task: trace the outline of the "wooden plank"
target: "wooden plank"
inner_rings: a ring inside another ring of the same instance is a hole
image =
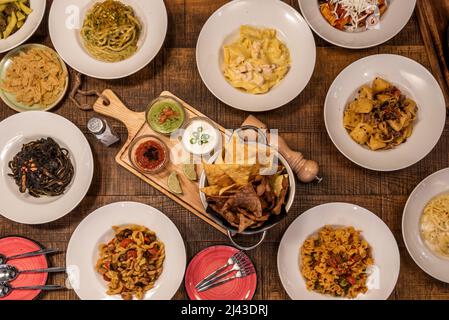
[[[449,72],[446,58],[446,54],[448,46],[447,22],[449,17],[449,1],[447,0],[434,1],[428,0],[422,0],[417,2],[417,14],[421,32],[433,73],[442,88],[446,102],[449,102]]]
[[[102,92],[102,96],[109,100],[109,104],[105,106],[103,98],[99,98],[95,103],[93,107],[96,112],[101,114],[121,121],[127,127],[128,133],[128,137],[124,145],[115,158],[117,163],[162,193],[167,197],[184,207],[207,223],[211,225],[221,232],[226,234],[226,229],[213,220],[206,212],[199,196],[199,182],[190,180],[184,177],[180,163],[169,162],[166,169],[160,173],[154,174],[146,174],[136,169],[129,156],[129,150],[133,142],[140,137],[151,135],[156,135],[166,144],[169,150],[173,151],[179,143],[170,137],[159,134],[153,130],[146,123],[144,112],[135,112],[128,109],[123,103],[111,90],[107,89]],[[185,109],[186,113],[186,118],[203,117],[207,117],[178,97],[167,91],[163,91],[160,96],[170,96],[178,99]],[[167,184],[168,177],[171,172],[178,172],[178,178],[180,179],[182,188],[182,194],[175,194],[171,192]],[[214,123],[218,130],[220,130],[223,136],[225,135],[225,129],[218,124]],[[198,165],[197,171],[201,173],[201,165]]]

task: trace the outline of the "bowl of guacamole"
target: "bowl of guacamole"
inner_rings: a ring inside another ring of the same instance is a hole
[[[185,120],[185,111],[181,103],[176,99],[172,97],[166,96],[161,96],[151,102],[147,109],[146,114],[146,120],[150,127],[155,131],[162,134],[169,135],[179,129],[183,124]]]

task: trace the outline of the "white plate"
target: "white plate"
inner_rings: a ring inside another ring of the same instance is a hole
[[[106,294],[107,284],[95,270],[95,266],[99,256],[99,245],[109,241],[115,236],[111,226],[135,224],[144,226],[155,232],[157,236],[165,245],[165,252],[166,256],[163,266],[163,271],[156,283],[154,288],[147,292],[144,297],[145,300],[167,300],[173,297],[182,282],[186,265],[186,254],[183,240],[177,228],[170,219],[157,209],[144,204],[133,202],[118,202],[107,205],[96,210],[84,219],[75,230],[68,245],[66,259],[70,284],[81,300],[109,300],[121,299],[120,295],[110,296]]]
[[[359,49],[371,47],[379,45],[389,40],[399,33],[406,25],[413,13],[416,4],[416,0],[388,0],[389,7],[381,19],[379,29],[360,31],[362,32],[345,32],[332,27],[322,15],[319,9],[318,0],[298,0],[301,12],[313,30],[323,39],[337,46],[353,49]]]
[[[374,262],[374,266],[369,268],[370,274],[367,281],[368,290],[366,294],[360,294],[356,299],[373,300],[387,299],[394,289],[398,278],[400,267],[400,258],[398,246],[394,237],[387,225],[377,216],[366,209],[353,204],[343,203],[329,203],[309,209],[294,220],[285,233],[280,244],[278,254],[278,270],[283,286],[291,298],[297,300],[343,299],[308,291],[300,270],[300,249],[306,239],[326,225],[337,226],[353,226],[356,230],[360,230],[362,237],[371,245]]]
[[[449,283],[449,259],[440,256],[433,253],[423,241],[420,232],[420,219],[424,208],[431,199],[441,194],[449,193],[449,167],[435,173],[429,176],[422,181],[418,185],[411,194],[405,206],[402,221],[402,229],[404,241],[408,251],[418,266],[432,277],[444,282]]]
[[[57,220],[73,210],[79,204],[86,194],[90,186],[93,175],[94,164],[91,149],[82,132],[70,121],[58,115],[42,111],[30,111],[16,114],[0,122],[0,192],[1,196],[0,207],[0,214],[9,219],[23,224],[41,224]],[[8,164],[21,149],[24,144],[37,139],[52,137],[60,146],[65,148],[69,151],[71,160],[75,171],[74,177],[63,195],[55,197],[48,197],[34,198],[27,193],[21,194],[13,178],[9,176],[10,171]]]
[[[6,39],[0,39],[0,53],[2,53],[10,50],[25,42],[27,40],[32,36],[39,26],[44,16],[45,12],[46,4],[46,0],[30,0],[30,6],[33,11],[28,17],[24,25],[16,32],[12,35]]]
[[[159,51],[163,44],[167,30],[167,13],[163,0],[123,0],[124,3],[132,6],[143,27],[143,31],[138,42],[138,51],[128,59],[118,62],[112,63],[99,61],[91,56],[85,49],[81,39],[80,32],[85,16],[96,1],[88,0],[77,0],[76,5],[74,0],[60,0],[52,2],[49,18],[49,31],[51,39],[55,48],[66,63],[78,71],[84,74],[95,78],[108,79],[114,79],[123,78],[135,73],[143,68],[152,61]]]
[[[372,170],[383,171],[393,171],[408,167],[416,163],[426,156],[434,147],[440,138],[445,124],[446,110],[443,94],[437,82],[428,70],[418,63],[408,58],[396,55],[383,54],[370,56],[356,61],[342,71],[334,81],[329,90],[325,101],[324,114],[325,123],[329,136],[335,145],[348,159],[361,166]],[[392,149],[373,151],[367,147],[357,144],[349,135],[343,125],[343,113],[347,103],[354,99],[357,91],[362,85],[371,84],[376,76],[381,77],[395,85],[409,97],[416,101],[418,108],[417,120],[411,137],[404,143]]]
[[[299,95],[309,82],[315,66],[316,50],[313,34],[305,21],[299,13],[290,6],[279,0],[235,0],[226,4],[216,11],[206,22],[199,36],[196,49],[197,66],[203,82],[214,95],[223,102],[235,108],[253,112],[268,111],[282,106],[289,102]],[[235,88],[227,82],[222,72],[223,46],[237,40],[239,36],[239,29],[241,25],[249,25],[276,29],[278,38],[289,48],[292,62],[290,70],[284,79],[267,93],[259,95],[249,94]]]

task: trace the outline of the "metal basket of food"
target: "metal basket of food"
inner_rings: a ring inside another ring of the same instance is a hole
[[[276,225],[285,218],[293,203],[295,194],[295,179],[293,171],[284,157],[274,148],[264,142],[241,143],[236,146],[235,139],[231,148],[236,154],[229,158],[226,147],[213,155],[208,162],[203,164],[203,171],[200,178],[200,197],[206,211],[215,222],[226,228],[230,241],[238,248],[244,250],[251,250],[261,244],[265,238],[267,231]],[[247,247],[237,244],[234,238],[235,234],[249,235],[260,234],[261,238],[255,245]],[[238,157],[243,153],[245,161]],[[259,160],[262,153],[264,160]]]

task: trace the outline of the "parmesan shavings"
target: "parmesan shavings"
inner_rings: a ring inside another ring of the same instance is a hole
[[[378,2],[377,0],[330,0],[330,4],[334,4],[334,8],[333,13],[337,18],[343,18],[338,16],[337,11],[340,7],[346,12],[345,17],[351,16],[351,26],[347,28],[352,31],[356,30],[358,27],[360,22],[373,12],[377,6]]]

